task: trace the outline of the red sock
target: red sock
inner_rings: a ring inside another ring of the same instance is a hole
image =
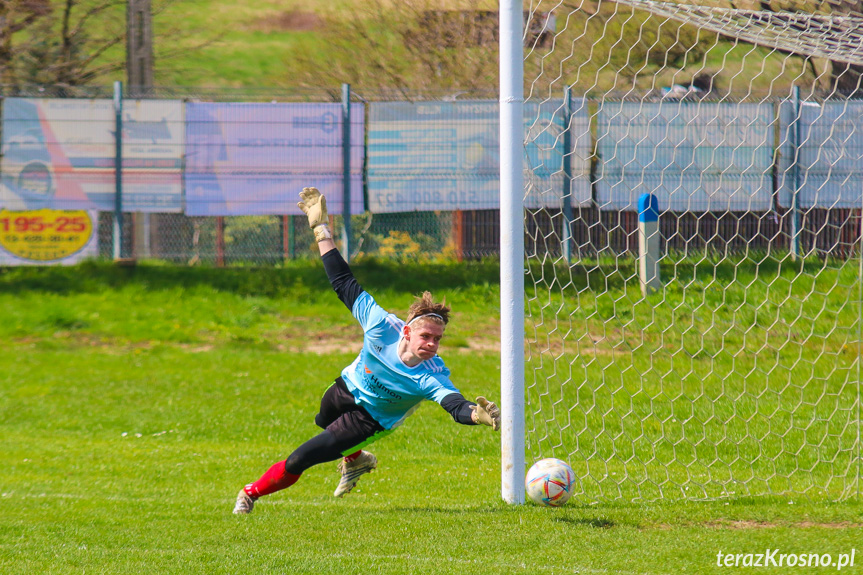
[[[360,450],[352,454],[348,455],[344,457],[345,461],[350,462],[354,460],[361,455],[362,451]]]
[[[259,480],[244,487],[244,491],[251,497],[256,499],[262,496],[267,495],[291,486],[299,479],[300,475],[289,474],[285,471],[286,461],[282,461],[272,466]]]

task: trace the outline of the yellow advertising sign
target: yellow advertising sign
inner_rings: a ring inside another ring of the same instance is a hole
[[[37,262],[57,261],[71,256],[82,250],[87,246],[94,234],[94,225],[89,212],[82,210],[55,210],[45,209],[34,211],[10,211],[3,209],[0,213],[0,246],[16,257]]]

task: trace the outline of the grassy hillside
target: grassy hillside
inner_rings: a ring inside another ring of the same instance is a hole
[[[158,62],[156,78],[158,84],[169,85],[249,87],[286,85],[290,82],[285,71],[285,63],[296,53],[320,50],[318,35],[329,3],[316,1],[300,2],[293,0],[264,0],[252,3],[239,3],[226,0],[194,0],[178,3],[170,7],[164,16],[157,19],[156,35],[162,27],[167,29],[180,20],[186,33],[176,39],[176,45],[188,49],[184,54]],[[175,45],[162,47],[164,51],[171,50]]]
[[[495,91],[497,84],[497,48],[494,42],[470,44],[477,30],[460,19],[436,25],[423,20],[431,12],[444,9],[497,10],[496,4],[469,0],[455,0],[444,3],[421,0],[398,3],[378,0],[362,3],[348,0],[332,3],[319,1],[271,0],[242,4],[226,0],[187,0],[162,4],[155,19],[156,85],[168,86],[213,87],[292,91],[302,87],[336,92],[342,81],[371,95],[385,89],[404,87],[411,91],[454,93]],[[573,84],[578,94],[593,91],[642,92],[692,80],[696,75],[714,75],[717,92],[759,95],[796,82],[804,86],[824,72],[824,63],[806,67],[801,58],[747,45],[733,45],[728,39],[647,17],[645,13],[618,14],[614,3],[604,3],[595,14],[585,7],[568,14],[568,7],[556,7],[558,33],[553,50],[541,47],[533,52],[525,69],[526,87],[535,94],[548,89],[559,95],[564,84]],[[121,32],[125,16],[121,5],[90,20],[87,34],[95,39]],[[118,43],[96,59],[98,65],[124,62],[123,45]],[[100,74],[93,82],[106,84],[124,77],[122,70]],[[87,1],[72,13],[80,19]],[[54,34],[58,29],[60,12],[55,10]]]

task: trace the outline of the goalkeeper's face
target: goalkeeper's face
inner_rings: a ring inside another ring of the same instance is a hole
[[[444,333],[445,327],[430,321],[419,320],[411,326],[405,326],[405,339],[408,344],[408,348],[411,354],[423,360],[431,359],[436,355],[442,338]]]

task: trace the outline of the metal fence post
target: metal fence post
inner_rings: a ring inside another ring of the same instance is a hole
[[[793,184],[791,207],[792,212],[791,225],[791,252],[792,260],[796,261],[800,257],[801,251],[800,229],[801,223],[799,205],[800,177],[800,156],[801,134],[800,126],[801,122],[801,113],[800,90],[799,86],[794,86],[792,103],[794,108],[793,132],[792,137],[794,150],[791,168],[792,172]]]
[[[118,81],[114,83],[114,96],[113,100],[115,115],[115,192],[113,234],[113,259],[118,260],[123,257],[123,222],[122,181],[123,177],[122,154],[122,131],[123,127],[122,112],[123,105],[122,88],[122,82]]]
[[[293,216],[285,215],[280,217],[280,231],[282,251],[282,259],[295,259],[294,246],[294,233]]]
[[[863,419],[861,419],[861,411],[863,404],[863,382],[861,378],[863,358],[863,191],[861,190],[858,235],[858,256],[859,260],[858,277],[858,314],[857,337],[858,342],[857,367],[857,407],[856,411],[857,427],[857,435],[856,439],[857,449],[857,474],[856,483],[857,490],[856,497],[860,499],[861,487],[861,472],[863,472],[863,457],[861,457],[861,431],[863,431]]]
[[[288,216],[288,224],[289,258],[292,260],[296,259],[296,237],[294,216]]]
[[[571,161],[572,137],[571,128],[572,114],[572,95],[570,86],[565,86],[564,91],[564,106],[563,159],[564,182],[562,211],[563,219],[563,236],[562,245],[564,257],[568,263],[572,263],[572,224],[573,220],[572,205],[572,172]]]
[[[225,251],[224,228],[224,216],[217,216],[215,219],[216,228],[215,233],[215,255],[216,259],[215,264],[218,267],[224,267],[225,263]]]
[[[342,254],[346,262],[350,262],[351,214],[351,125],[350,102],[351,92],[349,84],[342,84],[342,128],[343,140],[342,144],[343,150],[343,241]]]

